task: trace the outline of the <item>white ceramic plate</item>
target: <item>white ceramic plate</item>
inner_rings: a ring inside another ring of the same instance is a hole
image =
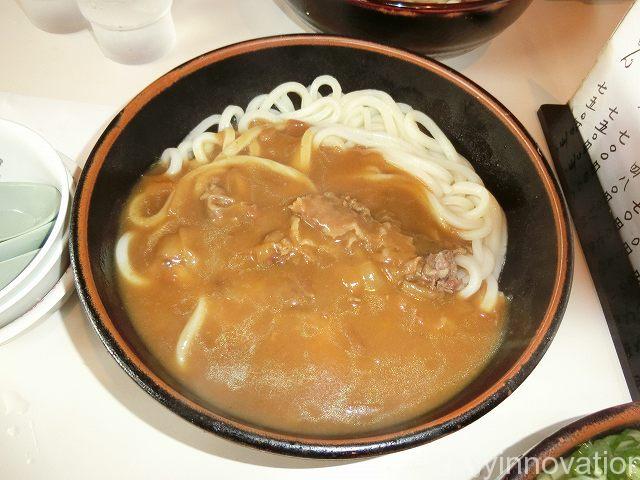
[[[60,209],[48,238],[34,259],[19,275],[0,291],[0,326],[4,325],[28,310],[52,288],[67,267],[67,251],[68,225],[71,198],[70,191],[70,176],[58,153],[39,135],[26,127],[10,121],[0,119],[0,177],[4,181],[45,183],[56,187],[61,194]]]
[[[29,310],[21,316],[4,326],[0,328],[0,345],[8,342],[33,327],[63,305],[74,290],[72,267],[68,267],[62,276],[48,293]],[[71,172],[70,178],[71,192],[75,190],[77,180],[80,170],[76,163],[61,153],[57,152],[69,173]],[[68,224],[65,228],[68,230]]]
[[[37,303],[28,311],[19,318],[0,328],[0,345],[1,345],[13,339],[30,328],[62,306],[74,290],[73,285],[73,275],[70,266],[50,291]]]
[[[69,173],[57,152],[39,135],[25,126],[6,120],[0,120],[0,177],[3,181],[44,183],[55,186],[61,194],[59,211],[50,234],[42,247],[31,263],[12,281],[0,291],[0,326],[4,326],[26,312],[45,296],[58,281],[66,269],[69,261],[67,251],[68,228],[71,205],[71,182]]]

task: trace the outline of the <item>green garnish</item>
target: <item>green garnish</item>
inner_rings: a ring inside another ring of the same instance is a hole
[[[589,441],[580,445],[571,455],[559,459],[547,460],[546,467],[542,470],[544,464],[539,466],[544,473],[538,475],[536,480],[640,480],[640,430],[628,429],[621,433],[607,436],[603,438]]]

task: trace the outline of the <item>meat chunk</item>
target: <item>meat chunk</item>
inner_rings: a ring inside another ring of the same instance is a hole
[[[251,217],[255,216],[257,209],[255,205],[244,202],[237,202],[226,190],[220,183],[220,179],[215,177],[209,183],[207,187],[200,197],[200,200],[204,201],[208,212],[211,217],[215,219],[219,219],[223,217],[225,210],[235,206],[239,207],[238,213],[250,216]]]
[[[355,199],[348,196],[340,197],[332,193],[326,193],[322,195],[309,195],[296,199],[289,208],[294,214],[311,227],[319,230],[328,238],[336,241],[336,245],[340,245],[350,252],[358,245],[368,252],[376,259],[390,266],[395,263],[399,266],[415,255],[415,248],[412,237],[402,233],[399,227],[388,222],[381,222],[372,217],[370,210]]]
[[[453,293],[460,289],[462,285],[462,281],[458,276],[457,264],[455,262],[455,255],[460,252],[453,250],[444,250],[437,253],[424,256],[418,256],[403,265],[402,270],[405,281],[419,284],[427,287],[432,290],[448,293]]]
[[[277,242],[273,242],[273,249],[274,253],[272,257],[272,263],[282,263],[293,255],[295,254],[295,249],[291,241],[287,238],[283,238],[283,239]]]
[[[362,228],[365,222],[371,218],[369,210],[350,197],[341,198],[332,193],[326,193],[322,195],[310,195],[297,198],[289,208],[295,214],[312,227],[318,228],[326,235],[332,238],[340,237],[350,232],[354,232],[359,237],[363,236]]]
[[[370,210],[355,199],[349,196],[345,196],[342,200],[342,206],[346,207],[359,214],[366,219],[372,219],[371,215]]]
[[[205,201],[206,206],[210,215],[215,218],[220,218],[222,215],[222,210],[234,204],[235,200],[227,194],[226,190],[220,185],[220,180],[217,178],[213,178],[199,199]]]
[[[354,247],[366,251],[371,260],[377,262],[388,281],[397,286],[408,283],[421,289],[448,293],[454,293],[463,287],[454,256],[464,250],[446,250],[422,256],[418,255],[412,237],[403,233],[398,225],[389,221],[381,222],[373,218],[369,209],[351,197],[340,197],[331,193],[320,195],[310,195],[297,198],[290,207],[291,212],[311,227],[319,230],[329,239],[334,240],[331,244],[336,248],[352,252]]]
[[[267,235],[264,239],[263,243],[259,245],[252,250],[252,256],[254,261],[261,265],[281,264],[296,254],[296,249],[290,239],[286,237],[281,231],[276,231]]]

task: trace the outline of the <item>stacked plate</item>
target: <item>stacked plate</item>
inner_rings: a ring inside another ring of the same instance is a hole
[[[70,275],[66,273],[68,262],[67,244],[71,202],[72,180],[68,170],[59,154],[41,136],[23,126],[0,118],[0,344],[28,327],[59,304],[69,291]]]

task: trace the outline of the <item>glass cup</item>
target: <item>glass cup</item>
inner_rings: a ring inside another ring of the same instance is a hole
[[[40,29],[50,33],[71,33],[81,30],[86,27],[86,22],[80,12],[76,0],[18,0],[18,3],[33,25]]]
[[[119,63],[132,64],[148,63],[161,57],[169,51],[175,42],[175,30],[171,13],[172,0],[77,0],[82,14],[90,23],[96,40],[104,55],[109,58]]]

